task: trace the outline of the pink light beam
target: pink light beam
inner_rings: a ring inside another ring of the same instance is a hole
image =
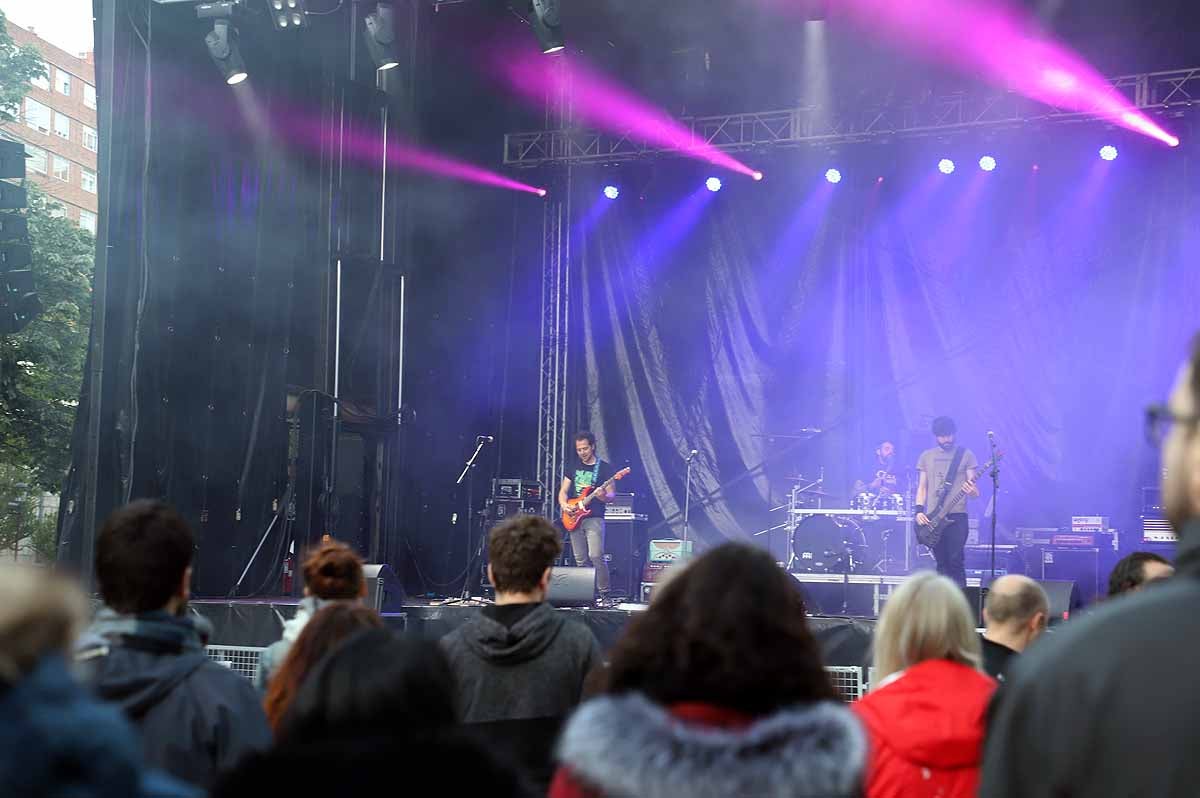
[[[557,57],[562,63],[551,65],[542,54],[513,47],[501,47],[496,50],[495,71],[512,91],[534,104],[541,104],[549,91],[555,96],[569,89],[573,98],[575,116],[599,129],[653,146],[682,152],[688,157],[759,180],[762,174],[694,135],[685,125],[600,73],[576,56],[566,54]]]
[[[1180,141],[1134,107],[1106,78],[1067,46],[1054,42],[1036,31],[1031,20],[988,0],[841,0],[837,8],[858,26],[874,32],[918,56],[950,65],[970,74],[976,74],[998,86],[1064,110],[1097,115],[1123,127],[1158,140],[1174,148]],[[797,0],[761,0],[777,9],[798,12],[804,10]]]

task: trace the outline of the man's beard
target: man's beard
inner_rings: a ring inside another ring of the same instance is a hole
[[[951,451],[954,447],[955,443],[952,441],[948,442],[939,444],[943,451]]]

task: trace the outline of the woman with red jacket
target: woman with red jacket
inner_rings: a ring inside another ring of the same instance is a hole
[[[557,753],[560,765],[550,789],[550,798],[597,798],[632,794],[643,798],[743,796],[773,796],[777,798],[833,798],[860,794],[867,742],[859,724],[839,699],[823,668],[816,642],[808,628],[799,587],[762,549],[726,543],[692,562],[660,589],[648,610],[635,619],[615,646],[601,694],[582,705],[566,724]]]
[[[871,749],[866,798],[974,798],[977,792],[984,740],[986,708],[997,684],[980,670],[981,646],[965,596],[955,582],[931,572],[918,572],[909,579],[889,598],[875,630],[875,688],[852,707],[867,727]]]

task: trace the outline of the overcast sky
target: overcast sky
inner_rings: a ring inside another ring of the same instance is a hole
[[[70,53],[77,54],[93,50],[92,0],[0,0],[0,8],[12,22],[22,27],[35,29],[40,37]]]

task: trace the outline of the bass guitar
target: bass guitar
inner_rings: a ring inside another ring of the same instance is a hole
[[[975,483],[971,481],[966,481],[958,493],[953,497],[947,496],[938,507],[925,514],[928,519],[928,524],[917,524],[915,531],[918,542],[932,549],[941,539],[946,526],[950,508],[956,504],[958,496],[967,493]],[[993,468],[1003,456],[1004,452],[998,452],[983,466],[976,469],[977,474],[985,473]]]
[[[598,487],[590,486],[583,488],[579,496],[567,500],[567,508],[562,512],[561,519],[564,526],[568,531],[573,531],[585,517],[591,515],[592,511],[589,506],[599,493],[606,493],[613,483],[623,478],[629,474],[631,470],[628,466],[618,471],[608,480],[603,483]]]

